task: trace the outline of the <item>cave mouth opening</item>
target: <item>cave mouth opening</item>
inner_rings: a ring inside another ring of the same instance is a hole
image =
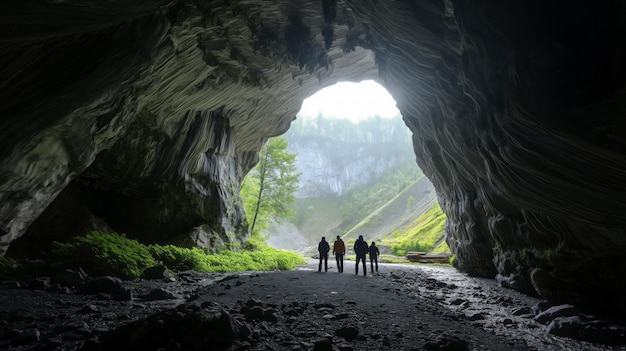
[[[416,164],[411,132],[404,122],[392,96],[384,87],[371,79],[360,82],[341,82],[321,90],[304,100],[300,111],[284,136],[287,140],[289,150],[297,155],[297,170],[300,174],[300,182],[293,207],[295,218],[271,225],[267,230],[269,246],[315,255],[315,249],[322,235],[332,243],[338,234],[349,241],[363,234],[368,242],[375,241],[391,254],[391,244],[385,245],[394,231],[402,232],[411,221],[436,204],[435,190]]]
[[[380,84],[372,80],[365,80],[358,82],[340,82],[331,86],[322,89],[317,92],[303,101],[302,106],[298,114],[298,118],[308,119],[317,118],[320,114],[330,119],[347,119],[353,122],[357,122],[372,117],[378,116],[384,118],[392,118],[400,116],[400,112],[396,107],[396,102],[388,91]]]

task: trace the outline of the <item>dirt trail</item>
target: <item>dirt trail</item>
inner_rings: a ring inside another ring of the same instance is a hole
[[[498,286],[496,281],[469,277],[452,268],[420,265],[379,264],[379,272],[372,274],[368,263],[368,276],[354,275],[354,261],[346,261],[344,273],[338,273],[333,261],[328,272],[317,272],[317,261],[312,261],[298,270],[256,275],[241,275],[233,281],[219,283],[203,290],[203,298],[228,305],[249,299],[276,306],[287,306],[291,304],[307,305],[307,317],[294,320],[275,336],[276,348],[284,342],[290,345],[294,332],[308,336],[294,343],[303,342],[307,345],[321,339],[330,338],[337,349],[372,350],[422,350],[439,342],[440,346],[432,350],[444,350],[445,340],[459,339],[466,342],[470,350],[626,350],[622,347],[594,344],[546,334],[545,326],[527,317],[516,316],[513,312],[520,308],[532,306],[541,301]],[[337,329],[355,327],[359,332],[359,337],[349,342],[337,336]]]
[[[347,351],[362,350],[588,350],[626,350],[625,346],[610,346],[585,342],[548,334],[544,325],[535,321],[532,314],[521,314],[541,301],[498,286],[493,280],[468,277],[452,268],[422,265],[379,264],[379,273],[368,272],[368,276],[354,275],[354,261],[346,261],[344,273],[338,273],[334,261],[329,261],[329,272],[317,272],[317,262],[313,260],[295,271],[245,272],[234,274],[218,274],[182,272],[168,279],[121,282],[124,287],[133,291],[133,299],[117,299],[103,293],[87,295],[64,289],[60,291],[15,288],[16,282],[3,282],[0,288],[0,349],[17,350],[152,350],[161,349],[169,351],[194,349],[231,350]],[[215,347],[215,340],[221,342],[220,347]],[[229,337],[221,339],[220,333]]]

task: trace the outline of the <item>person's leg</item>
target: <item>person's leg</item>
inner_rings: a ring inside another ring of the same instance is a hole
[[[340,260],[340,256],[339,254],[335,254],[337,267],[339,273],[340,272],[341,272]]]
[[[366,263],[365,258],[364,256],[362,260],[363,270],[364,276],[368,275],[367,274],[366,269]]]
[[[378,272],[378,260],[376,256],[375,258],[375,262],[376,272]]]
[[[359,262],[361,258],[359,258],[361,257],[357,255],[356,257],[355,270],[355,274],[359,275],[358,274]]]
[[[373,273],[374,269],[374,265],[373,263],[374,259],[371,255],[370,258],[370,262],[371,270]]]
[[[323,257],[320,253],[319,259],[319,263],[318,272],[321,272],[321,270]]]
[[[324,258],[325,270],[326,273],[328,270],[328,254],[326,254]]]
[[[340,254],[340,259],[341,271],[343,274],[344,266],[344,254]]]

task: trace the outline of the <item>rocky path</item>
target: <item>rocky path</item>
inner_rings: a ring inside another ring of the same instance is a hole
[[[169,279],[120,282],[114,279],[101,279],[96,291],[86,291],[84,287],[90,280],[72,288],[53,283],[47,289],[36,289],[36,284],[43,279],[4,282],[0,294],[0,349],[17,350],[225,350],[340,350],[626,350],[624,346],[581,341],[548,333],[577,333],[614,343],[624,340],[622,328],[592,318],[566,306],[552,307],[540,301],[498,286],[493,280],[471,278],[447,267],[381,264],[377,274],[355,275],[353,262],[347,261],[344,273],[338,273],[333,262],[328,272],[317,273],[317,264],[312,261],[298,270],[266,273],[248,272],[236,274],[205,274],[184,271]]]

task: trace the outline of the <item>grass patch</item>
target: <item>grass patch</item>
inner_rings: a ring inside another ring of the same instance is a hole
[[[391,238],[385,239],[385,244],[390,247],[394,254],[400,256],[405,256],[408,251],[436,252],[450,252],[443,238],[445,234],[444,230],[446,218],[438,203],[435,203],[432,207],[413,222],[401,231],[394,232]]]
[[[412,263],[405,258],[407,257],[384,254],[381,254],[378,259],[380,263],[392,263],[405,264]]]
[[[198,248],[183,248],[172,245],[144,245],[136,241],[115,233],[107,234],[92,232],[83,237],[76,237],[67,243],[54,242],[52,252],[55,259],[68,265],[81,267],[92,274],[99,275],[113,275],[128,279],[136,278],[140,276],[145,268],[161,263],[174,271],[193,270],[201,272],[233,272],[251,270],[284,270],[295,269],[297,265],[306,263],[302,257],[295,253],[283,250],[277,250],[256,242],[246,246],[253,250],[235,252],[227,250],[217,254],[209,254]]]
[[[53,242],[52,255],[58,260],[72,266],[79,266],[95,275],[112,275],[127,279],[139,277],[144,269],[157,263],[146,246],[134,240],[115,233],[103,234],[94,231],[83,237],[74,237],[67,243]]]

